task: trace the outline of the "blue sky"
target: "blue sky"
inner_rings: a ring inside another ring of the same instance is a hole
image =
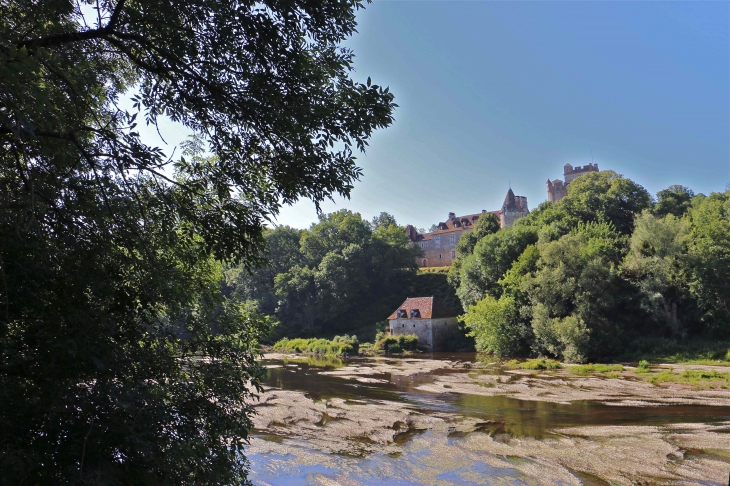
[[[464,214],[499,208],[510,183],[516,194],[527,196],[531,209],[546,199],[545,179],[561,178],[563,164],[584,165],[594,159],[602,169],[612,169],[640,183],[653,194],[672,184],[682,184],[704,193],[723,190],[730,177],[730,10],[728,2],[632,1],[376,1],[358,14],[359,33],[347,43],[355,52],[356,79],[363,81],[370,75],[374,83],[389,86],[399,104],[392,127],[375,133],[367,153],[358,157],[365,176],[354,188],[351,199],[324,203],[325,213],[346,207],[369,218],[384,210],[393,214],[400,223],[426,227],[445,219],[449,211]],[[282,210],[278,223],[307,228],[317,217],[312,202],[304,201]]]

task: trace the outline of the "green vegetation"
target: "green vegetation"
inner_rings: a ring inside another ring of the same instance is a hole
[[[649,365],[648,361],[644,360],[641,360],[638,364],[636,369],[635,372],[638,373],[648,373],[650,372]]]
[[[705,196],[678,185],[659,192],[656,203],[642,186],[611,171],[586,174],[569,184],[567,196],[556,204],[545,203],[512,226],[495,232],[485,231],[481,238],[466,245],[448,275],[467,313],[460,318],[479,349],[500,356],[550,356],[570,362],[612,361],[618,358],[683,361],[726,360],[730,335],[730,191]]]
[[[613,376],[617,372],[623,372],[624,370],[623,365],[619,364],[588,364],[584,365],[571,366],[567,368],[571,373],[579,374],[584,375],[598,373],[604,374],[607,373],[611,374]]]
[[[306,339],[302,338],[290,339],[285,338],[277,342],[273,346],[275,350],[296,352],[297,353],[308,353],[327,356],[348,356],[357,355],[359,351],[359,342],[356,336],[345,336],[337,336],[332,340],[314,338]]]
[[[700,388],[721,388],[730,389],[730,373],[725,373],[713,371],[706,371],[684,370],[681,374],[666,370],[664,370],[656,374],[653,374],[647,377],[647,381],[654,384],[669,383],[673,383],[689,385]]]
[[[374,349],[383,351],[387,353],[399,353],[405,351],[417,351],[418,339],[416,335],[399,335],[397,336],[387,336],[382,338],[374,344]]]
[[[18,485],[75,484],[248,484],[244,446],[251,428],[252,401],[264,371],[255,360],[274,320],[256,311],[278,301],[249,302],[221,292],[224,267],[253,269],[267,262],[265,223],[276,219],[281,206],[305,199],[318,204],[337,195],[348,196],[362,173],[355,161],[376,129],[391,125],[395,106],[388,88],[352,80],[354,54],[342,44],[355,32],[358,2],[244,2],[188,0],[164,3],[150,0],[92,2],[5,0],[0,12],[0,269],[0,483]],[[327,242],[326,235],[296,241],[304,251],[287,256],[290,235],[282,235],[280,257],[291,259],[275,291],[289,297],[280,311],[301,325],[348,322],[348,311],[371,308],[384,318],[368,287],[391,289],[398,285],[398,270],[411,258],[400,229],[378,224],[373,235]],[[193,135],[181,151],[147,144],[136,127],[169,120]]]
[[[295,337],[331,336],[337,333],[355,333],[364,341],[373,340],[375,332],[374,324],[388,316],[409,295],[416,272],[415,258],[421,248],[410,248],[404,228],[398,225],[393,217],[384,212],[369,222],[356,213],[343,210],[334,213],[321,215],[318,223],[302,231],[283,226],[265,232],[264,236],[269,248],[270,265],[249,271],[243,266],[229,268],[226,292],[233,300],[252,304],[262,313],[273,316],[279,323],[272,338]]]
[[[418,274],[426,274],[430,273],[443,274],[448,274],[450,270],[450,267],[446,266],[444,267],[419,267],[418,270]]]
[[[552,370],[561,369],[562,365],[557,361],[550,359],[532,359],[521,362],[515,359],[516,360],[511,360],[505,363],[505,367],[513,369],[536,370]]]
[[[630,361],[645,360],[652,363],[674,363],[708,365],[730,365],[730,341],[712,340],[699,338],[680,340],[665,338],[642,338],[634,341],[630,350],[620,355],[618,359],[622,361]]]

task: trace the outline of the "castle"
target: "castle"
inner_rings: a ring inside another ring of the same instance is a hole
[[[421,234],[411,225],[406,226],[406,232],[409,238],[411,247],[418,246],[423,249],[423,256],[416,260],[419,267],[433,267],[450,266],[457,256],[455,246],[462,234],[471,231],[479,216],[488,212],[485,209],[478,213],[457,217],[454,212],[449,213],[447,221],[439,223],[436,231]],[[496,216],[502,228],[509,226],[516,220],[529,214],[527,198],[523,196],[516,196],[510,187],[505,198],[502,209],[490,212]]]
[[[580,167],[580,166],[573,168],[571,164],[565,164],[564,169],[564,176],[565,182],[558,179],[551,181],[548,179],[546,183],[548,197],[548,201],[554,203],[560,200],[567,195],[567,188],[568,184],[578,177],[590,172],[599,172],[598,165],[597,163],[595,164],[590,164]]]

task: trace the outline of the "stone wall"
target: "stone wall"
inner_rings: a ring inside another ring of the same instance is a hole
[[[417,260],[418,266],[425,267],[431,267],[450,266],[456,257],[455,248],[456,244],[463,233],[471,231],[471,226],[468,229],[456,230],[446,233],[429,235],[430,239],[426,239],[416,242],[411,242],[411,246],[419,246],[425,255]]]
[[[418,336],[418,348],[427,351],[432,351],[442,349],[447,341],[452,338],[458,327],[458,322],[456,317],[449,318],[421,319],[417,318],[407,319],[408,318],[394,319],[389,321],[390,334],[394,336],[412,334]]]

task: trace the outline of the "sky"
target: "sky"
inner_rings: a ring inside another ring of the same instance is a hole
[[[562,178],[564,164],[598,163],[601,170],[611,169],[634,180],[653,194],[675,183],[703,193],[723,190],[730,179],[730,2],[666,1],[374,1],[358,14],[358,33],[345,44],[356,52],[354,79],[391,87],[398,105],[393,126],[375,133],[366,152],[357,157],[364,174],[351,193],[351,200],[339,198],[321,205],[324,213],[349,208],[369,219],[383,211],[393,214],[399,223],[425,228],[446,219],[450,211],[459,215],[499,209],[510,186],[517,195],[526,196],[531,209],[546,200],[545,180]],[[282,208],[277,223],[305,229],[318,219],[313,202],[302,201]],[[185,135],[175,127],[165,123],[160,129],[171,147]]]

